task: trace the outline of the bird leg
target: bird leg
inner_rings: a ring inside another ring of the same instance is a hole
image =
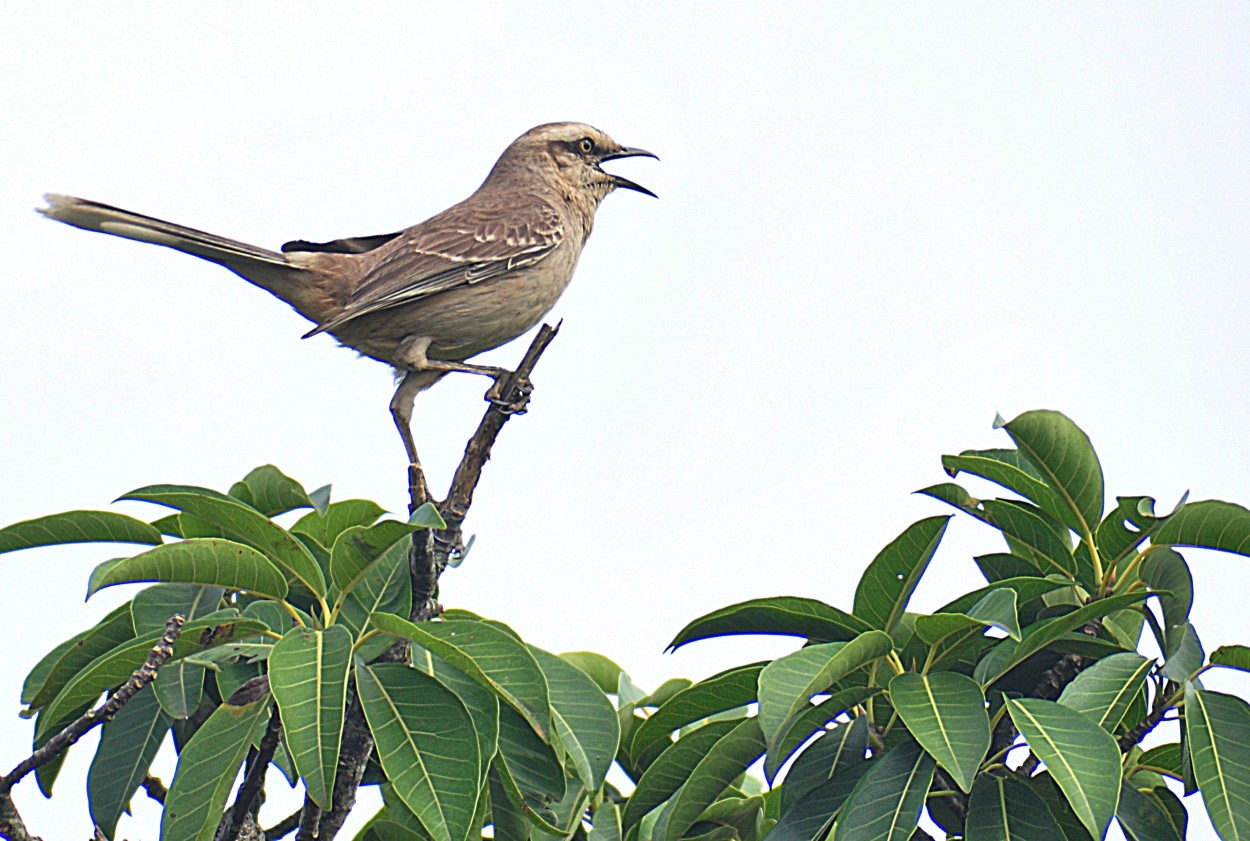
[[[411,420],[416,394],[433,383],[437,378],[421,372],[411,371],[405,374],[390,403],[390,409],[395,424],[401,436],[409,461],[409,485],[411,506],[414,510],[431,497],[418,456],[411,430]]]
[[[520,414],[524,412],[533,388],[527,378],[517,384],[522,396],[517,401],[505,401],[503,394],[504,380],[514,372],[501,367],[476,365],[461,361],[440,360],[428,359],[427,352],[432,340],[428,337],[412,336],[401,343],[397,351],[397,356],[404,366],[414,372],[436,372],[440,375],[453,372],[467,373],[490,377],[494,382],[484,398],[509,414]],[[411,398],[409,398],[409,417],[411,414]],[[410,458],[416,454],[410,447]],[[405,438],[406,447],[411,435]],[[393,400],[392,405],[393,415],[395,404]]]

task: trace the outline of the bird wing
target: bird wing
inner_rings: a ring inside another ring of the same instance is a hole
[[[410,303],[454,288],[477,283],[536,264],[553,252],[566,235],[564,221],[556,209],[543,201],[517,202],[516,196],[498,198],[478,195],[400,234],[363,283],[348,298],[341,313],[310,331],[305,337],[332,330],[365,315]]]

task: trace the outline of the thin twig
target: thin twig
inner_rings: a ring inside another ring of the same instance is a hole
[[[140,784],[149,798],[163,805],[166,801],[168,793],[168,789],[160,779],[150,774],[146,774],[143,780]]]
[[[249,764],[232,809],[219,825],[214,841],[235,841],[262,788],[267,770],[276,750],[282,731],[280,715],[278,705],[274,704],[268,725],[255,756]]]
[[[299,824],[302,813],[302,808],[292,813],[269,829],[264,831],[264,835],[265,841],[275,841],[284,837],[297,829]]]
[[[32,771],[52,760],[71,746],[86,733],[98,725],[110,719],[140,690],[155,679],[160,666],[173,654],[174,645],[186,620],[182,614],[176,614],[166,622],[165,633],[149,652],[143,665],[138,669],[100,706],[85,713],[54,736],[0,780],[0,795],[7,795],[20,780]]]

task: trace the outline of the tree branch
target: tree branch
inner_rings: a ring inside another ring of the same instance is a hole
[[[510,417],[521,412],[530,392],[529,375],[560,328],[544,324],[535,336],[517,368],[500,382],[500,399],[492,401],[467,444],[445,500],[435,503],[447,526],[444,530],[420,530],[413,533],[409,561],[412,590],[411,621],[426,621],[437,617],[441,610],[435,598],[439,578],[453,553],[462,550],[461,526],[467,514],[484,465],[501,430]],[[356,792],[374,747],[374,740],[354,691],[347,711],[332,799],[333,809],[323,812],[307,799],[298,821],[300,841],[315,838],[319,841],[332,841],[355,803]],[[424,475],[419,466],[409,466],[410,513],[431,500]],[[406,662],[409,650],[408,641],[399,641],[389,648],[374,662]],[[268,839],[279,828],[289,832],[285,822],[265,835]]]
[[[232,809],[219,825],[214,841],[235,841],[262,788],[267,770],[276,750],[282,731],[279,708],[275,702],[266,730],[256,754],[249,764]]]
[[[302,813],[302,808],[292,813],[269,829],[264,831],[264,835],[265,841],[275,841],[284,837],[297,829],[299,824]]]
[[[7,775],[0,779],[0,797],[7,796],[15,784],[36,768],[46,764],[71,746],[86,733],[98,725],[110,719],[139,691],[154,680],[161,665],[172,656],[174,645],[186,620],[182,614],[176,614],[166,622],[165,632],[149,652],[143,665],[138,669],[100,706],[85,713],[51,738],[29,757],[21,762]]]

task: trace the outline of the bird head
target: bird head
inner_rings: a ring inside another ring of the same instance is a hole
[[[622,176],[606,172],[601,168],[604,162],[620,158],[641,156],[659,158],[646,150],[623,146],[598,129],[581,123],[564,122],[541,125],[528,131],[512,143],[497,163],[487,183],[503,172],[516,168],[538,174],[574,199],[589,197],[595,205],[616,188],[624,188],[655,197],[653,192]]]

